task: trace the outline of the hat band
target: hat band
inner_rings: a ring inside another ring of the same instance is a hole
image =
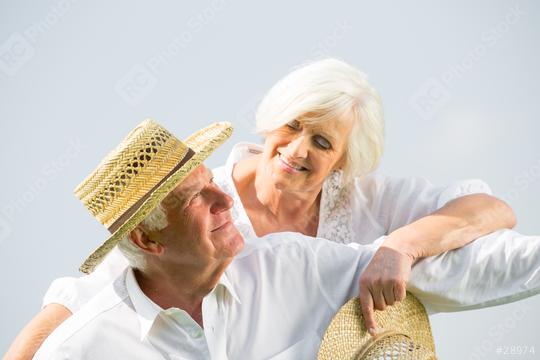
[[[129,208],[116,220],[108,228],[111,234],[112,234],[118,230],[122,224],[130,218],[142,205],[158,187],[177,171],[188,161],[196,154],[192,149],[188,147],[186,153],[180,162],[150,190]]]

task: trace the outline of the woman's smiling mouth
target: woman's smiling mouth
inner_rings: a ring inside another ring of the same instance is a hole
[[[284,157],[280,154],[279,153],[278,159],[281,170],[282,169],[287,172],[291,173],[295,173],[304,171],[308,171],[305,167],[297,165],[289,161]]]

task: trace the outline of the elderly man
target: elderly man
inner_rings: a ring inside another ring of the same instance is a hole
[[[260,239],[244,249],[244,240],[233,224],[230,212],[232,201],[212,180],[212,173],[201,163],[231,132],[229,124],[216,124],[194,135],[184,144],[156,123],[147,120],[133,130],[124,141],[77,189],[76,193],[91,211],[113,234],[86,260],[81,269],[89,273],[117,244],[125,254],[131,265],[124,273],[58,328],[46,341],[36,355],[36,359],[116,359],[121,358],[168,359],[311,359],[315,357],[322,333],[339,307],[357,293],[359,276],[382,241],[366,246],[346,246],[293,233],[273,234]],[[501,285],[500,298],[530,295],[540,290],[539,279],[530,279],[536,269],[532,265],[512,272],[512,279]],[[410,286],[422,298],[424,288],[430,288],[439,278],[425,267],[426,276],[412,276]],[[540,238],[531,238],[527,249],[516,248],[510,250],[517,259],[540,253]],[[467,286],[482,286],[490,277],[481,278],[470,277]],[[446,287],[462,285],[462,278],[456,277]],[[500,233],[493,235],[494,241],[505,236]],[[528,280],[526,294],[521,286]]]

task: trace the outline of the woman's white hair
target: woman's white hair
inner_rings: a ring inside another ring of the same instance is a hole
[[[118,244],[119,249],[120,249],[129,262],[131,267],[139,269],[144,269],[145,265],[146,265],[144,252],[131,241],[129,234],[122,238]],[[168,222],[166,212],[162,205],[160,204],[140,223],[147,231],[158,231],[163,229],[168,226]]]
[[[259,106],[256,115],[256,125],[258,133],[264,135],[296,119],[302,119],[311,123],[318,123],[333,119],[348,121],[352,118],[353,124],[352,129],[348,139],[345,163],[343,170],[342,184],[348,184],[354,177],[365,175],[376,168],[382,155],[384,143],[384,126],[382,105],[378,94],[368,81],[366,74],[338,59],[330,58],[302,65],[287,75],[271,88]]]

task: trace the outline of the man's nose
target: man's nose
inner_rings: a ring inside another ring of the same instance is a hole
[[[222,191],[217,185],[213,190],[213,194],[214,200],[210,209],[211,213],[216,214],[226,211],[232,208],[234,202],[231,196]]]
[[[308,153],[308,146],[309,148],[308,140],[309,140],[307,135],[300,135],[290,142],[286,147],[287,151],[287,155],[293,158],[306,158]]]

